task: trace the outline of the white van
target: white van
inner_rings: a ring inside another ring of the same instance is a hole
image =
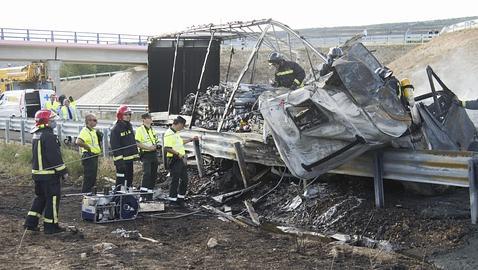
[[[41,89],[41,90],[28,89],[26,90],[16,90],[6,91],[0,94],[0,117],[20,117],[27,118],[25,117],[33,118],[36,112],[42,108],[44,108],[45,104],[49,99],[50,95],[56,93],[52,90]]]

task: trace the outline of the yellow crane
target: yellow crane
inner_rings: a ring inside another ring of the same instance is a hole
[[[53,82],[49,80],[48,81],[46,67],[44,63],[38,62],[34,62],[34,63],[27,65],[15,67],[0,68],[0,93],[11,90],[38,89],[53,89]]]

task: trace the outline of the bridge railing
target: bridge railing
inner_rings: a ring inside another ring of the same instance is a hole
[[[72,43],[81,44],[127,45],[135,45],[146,46],[149,36],[145,35],[120,34],[110,33],[79,32],[71,31],[42,30],[32,29],[6,28],[0,28],[0,40],[28,41],[47,42]]]

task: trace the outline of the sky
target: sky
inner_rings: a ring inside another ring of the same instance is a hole
[[[295,29],[318,27],[349,26],[398,22],[406,22],[452,18],[478,15],[478,10],[474,8],[473,1],[457,0],[443,4],[437,1],[419,0],[384,1],[380,0],[348,0],[334,1],[294,0],[290,1],[250,0],[221,1],[213,0],[167,0],[163,1],[145,0],[118,0],[114,1],[106,0],[85,0],[77,1],[65,0],[61,1],[51,0],[34,1],[28,0],[18,1],[10,0],[1,2],[2,15],[0,17],[0,28],[14,28],[48,30],[60,30],[84,32],[157,35],[169,32],[180,31],[190,26],[212,23],[223,23],[233,21],[246,21],[256,19],[272,18],[286,24]]]

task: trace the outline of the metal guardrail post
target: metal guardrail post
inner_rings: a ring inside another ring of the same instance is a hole
[[[3,40],[4,40],[4,29],[2,28],[0,28],[0,39]]]
[[[163,165],[165,170],[169,169],[169,166],[167,158],[167,153],[164,146],[164,132],[161,137],[162,153],[162,159]]]
[[[246,164],[243,150],[240,142],[235,142],[233,145],[235,150],[236,156],[236,157],[240,171],[242,177],[243,185],[244,183],[244,188],[246,188],[248,187],[247,178],[248,180],[247,168]]]
[[[102,132],[103,132],[102,146],[103,154],[103,155],[105,158],[108,157],[108,142],[109,130],[108,128],[104,128]]]
[[[51,31],[51,42],[54,42],[54,31]]]
[[[121,44],[121,36],[122,35],[118,34],[118,44]]]
[[[74,43],[77,43],[77,32],[74,32]]]
[[[375,199],[375,203],[377,208],[383,208],[384,206],[384,200],[383,179],[383,153],[380,151],[376,151],[374,154],[374,181]]]
[[[26,33],[27,34],[26,39],[27,41],[31,41],[30,40],[29,28],[28,30],[27,28]]]
[[[205,174],[204,170],[203,161],[201,153],[199,141],[193,141],[194,147],[194,151],[199,174],[200,177],[203,177]]]
[[[10,138],[9,134],[10,136],[9,132],[10,126],[10,120],[8,119],[4,122],[6,123],[5,130],[5,142],[8,143],[9,143]]]
[[[97,33],[97,44],[100,44],[100,35],[101,34]]]
[[[60,142],[62,141],[62,123],[58,122],[57,125],[57,136]]]
[[[475,156],[473,158],[469,160],[469,182],[470,204],[470,208],[471,220],[472,224],[477,224],[478,218],[478,177],[477,166],[478,160]]]
[[[25,145],[26,141],[25,143],[25,121],[26,120],[22,119],[20,125],[21,126],[20,129],[20,134],[21,144],[24,145]]]

